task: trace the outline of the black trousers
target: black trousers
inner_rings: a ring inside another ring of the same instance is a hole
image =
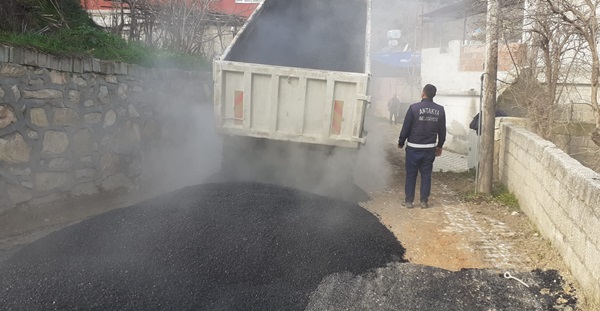
[[[421,173],[420,197],[420,202],[427,202],[431,191],[431,178],[435,156],[435,149],[426,149],[422,150],[410,148],[406,148],[406,160],[405,167],[406,171],[405,192],[405,202],[413,202],[415,197],[416,183],[418,173]]]

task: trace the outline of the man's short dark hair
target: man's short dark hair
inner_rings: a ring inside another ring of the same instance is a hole
[[[434,85],[428,84],[424,86],[423,91],[427,97],[427,98],[432,99],[436,96],[437,89]]]

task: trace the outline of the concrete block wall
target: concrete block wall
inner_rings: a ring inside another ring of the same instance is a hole
[[[509,123],[502,123],[499,140],[499,178],[518,199],[522,209],[536,226],[541,234],[546,237],[561,254],[565,263],[579,283],[585,295],[593,305],[600,305],[600,174],[582,165],[553,144],[526,130]]]
[[[122,63],[95,59],[61,58],[24,49],[0,45],[0,212],[21,204],[39,205],[68,196],[90,195],[103,191],[134,188],[141,174],[142,160],[161,143],[183,140],[183,137],[169,137],[169,131],[183,126],[179,116],[189,114],[192,105],[212,105],[212,76],[210,72],[197,72],[165,69],[161,70]]]

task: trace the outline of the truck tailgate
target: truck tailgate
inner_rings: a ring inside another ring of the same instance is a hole
[[[366,105],[369,74],[275,66],[219,60],[214,62],[215,104],[215,116],[218,130],[224,134],[255,137],[304,143],[311,143],[356,148],[365,141],[362,136]]]

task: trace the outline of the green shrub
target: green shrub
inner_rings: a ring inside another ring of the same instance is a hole
[[[149,48],[134,42],[128,42],[122,38],[97,28],[86,25],[82,25],[75,28],[67,28],[45,35],[34,33],[18,34],[5,32],[0,34],[0,42],[19,47],[27,47],[58,56],[65,57],[93,57],[101,59],[119,61],[150,67],[165,67],[201,70],[207,68],[211,65],[200,56],[177,53]]]
[[[494,202],[505,206],[512,210],[520,210],[518,199],[511,193],[508,190],[503,184],[499,183],[494,183],[491,194],[478,193],[474,191],[470,191],[463,196],[463,200],[467,202],[478,203],[476,204]]]
[[[191,55],[150,48],[134,42],[128,42],[119,36],[108,33],[95,24],[81,6],[79,0],[0,0],[0,43],[21,47],[30,48],[61,57],[93,57],[101,59],[125,62],[150,67],[165,67],[197,70],[209,68],[211,64],[198,55]]]
[[[508,190],[503,184],[499,183],[495,183],[493,187],[492,194],[495,201],[510,208],[514,210],[519,210],[519,203],[517,198],[511,193]]]
[[[95,24],[81,6],[79,0],[2,0],[0,3],[0,31],[15,33],[50,33],[59,29],[66,28],[73,28],[82,25],[93,27]]]

